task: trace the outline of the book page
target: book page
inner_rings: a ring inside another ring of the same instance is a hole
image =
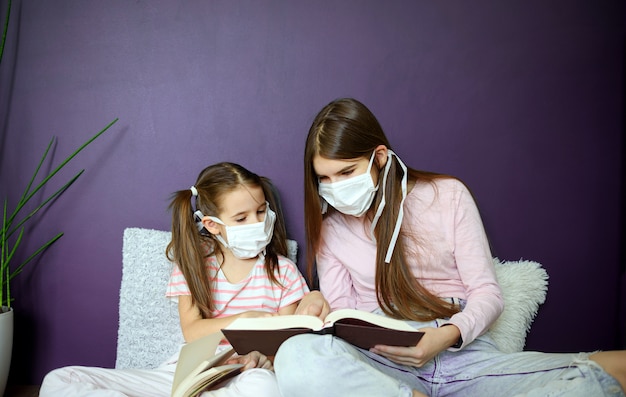
[[[330,313],[325,320],[329,323],[334,323],[344,318],[353,318],[365,321],[382,327],[399,330],[419,332],[417,330],[405,322],[401,320],[396,319],[364,311],[352,309],[341,309]]]
[[[322,328],[324,324],[320,319],[314,316],[306,315],[285,315],[283,316],[262,317],[254,318],[238,318],[231,323],[224,329],[249,330],[270,330],[296,328],[305,328],[314,330],[318,330]]]
[[[243,366],[242,364],[230,364],[209,368],[193,377],[188,377],[181,382],[178,386],[178,389],[171,395],[174,397],[186,397],[197,396],[206,389],[211,389],[212,386],[230,377],[237,375]]]
[[[181,350],[175,372],[172,389],[173,392],[183,380],[191,374],[195,374],[209,367],[220,364],[234,353],[232,349],[226,350],[217,355],[215,353],[220,342],[224,337],[220,331],[206,336],[184,345]],[[201,368],[198,367],[204,363]]]

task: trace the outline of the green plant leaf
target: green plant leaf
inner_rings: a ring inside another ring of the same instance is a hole
[[[32,217],[67,190],[83,173],[84,169],[80,171],[53,193],[46,198],[23,218],[17,222],[19,214],[33,198],[35,194],[48,184],[51,179],[68,163],[85,148],[105,132],[120,119],[116,118],[104,128],[90,138],[66,158],[37,184],[33,187],[40,171],[47,158],[52,145],[56,142],[56,137],[52,138],[41,157],[37,166],[14,210],[9,213],[8,208],[8,199],[4,199],[2,228],[0,232],[0,305],[11,307],[11,298],[10,283],[16,276],[20,274],[26,265],[61,238],[64,233],[59,233],[42,245],[15,268],[11,269],[10,265],[18,250],[24,234],[25,225]],[[17,231],[19,232],[12,246],[10,240]]]
[[[0,44],[0,65],[2,60],[6,39],[6,37],[8,29],[10,17],[11,4],[11,0],[8,0],[7,9],[7,14],[5,20],[2,38],[2,40]]]
[[[13,279],[17,275],[21,272],[25,265],[27,264],[36,257],[42,252],[53,244],[65,234],[61,232],[44,244],[38,249],[33,253],[23,262],[16,268],[10,273],[9,281]]]
[[[60,195],[79,178],[85,170],[83,169],[77,174],[69,181],[54,193],[46,199],[37,207],[32,211],[23,219],[9,231],[7,236],[9,237],[27,221],[33,216],[48,203]],[[24,206],[22,205],[14,211],[15,215]]]
[[[24,228],[21,228],[18,236],[12,248],[8,248],[7,250],[7,254],[6,263],[10,263],[10,262],[21,242],[23,236],[24,230]],[[7,241],[7,248],[8,246],[9,245]]]

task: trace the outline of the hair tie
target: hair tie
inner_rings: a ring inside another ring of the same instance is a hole
[[[192,195],[197,197],[198,196],[198,192],[195,186],[191,186],[190,189],[192,193]]]
[[[202,231],[204,228],[204,224],[203,226],[202,220],[204,217],[203,213],[199,210],[198,210],[193,213],[194,220],[196,221],[196,225],[198,229],[198,231]]]

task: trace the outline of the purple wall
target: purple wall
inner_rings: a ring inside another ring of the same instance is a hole
[[[414,167],[453,174],[467,181],[477,197],[496,256],[507,260],[529,259],[541,262],[551,275],[548,298],[532,328],[526,348],[553,351],[577,351],[618,347],[618,311],[624,141],[624,7],[616,2],[528,1],[436,2],[328,1],[306,2],[252,1],[14,1],[11,30],[0,74],[0,193],[14,203],[51,135],[59,135],[56,162],[117,116],[121,120],[102,138],[80,155],[57,182],[84,167],[87,172],[48,210],[28,235],[31,249],[60,230],[66,235],[15,283],[16,335],[11,382],[37,384],[50,369],[70,364],[114,366],[124,227],[169,228],[168,197],[173,191],[190,186],[202,167],[221,160],[236,161],[274,180],[282,194],[291,236],[303,244],[302,191],[302,158],[304,138],[313,116],[327,102],[339,96],[353,96],[368,104],[380,120],[401,158]]]

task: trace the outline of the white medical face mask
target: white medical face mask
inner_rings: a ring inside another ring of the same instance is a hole
[[[260,254],[264,254],[266,246],[269,244],[272,238],[276,215],[270,208],[266,201],[266,210],[265,219],[259,223],[230,226],[226,225],[218,218],[210,216],[208,217],[215,222],[225,226],[226,234],[228,241],[227,243],[221,235],[216,235],[217,240],[225,247],[231,250],[234,256],[240,259],[247,259],[256,257]]]
[[[371,170],[373,163],[375,152],[372,155],[366,172],[362,174],[340,181],[332,183],[319,183],[318,189],[318,193],[324,200],[322,212],[326,213],[326,203],[330,205],[343,214],[360,217],[367,212],[371,205],[378,187],[374,185],[371,175]]]

